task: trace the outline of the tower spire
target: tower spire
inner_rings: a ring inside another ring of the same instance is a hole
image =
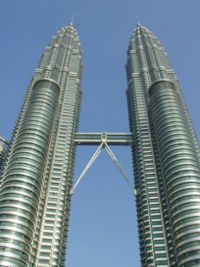
[[[72,15],[71,22],[70,21],[70,26],[73,26],[74,24],[75,15]]]
[[[137,15],[136,14],[137,26],[140,26],[141,25],[139,21],[139,16]]]

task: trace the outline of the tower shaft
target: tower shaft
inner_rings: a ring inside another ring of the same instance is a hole
[[[174,72],[171,67],[166,53],[164,49],[160,44],[159,40],[146,28],[138,25],[131,39],[128,51],[128,61],[127,66],[128,88],[127,92],[129,113],[130,128],[133,133],[135,139],[133,151],[133,155],[139,235],[142,266],[179,266],[183,267],[192,265],[199,266],[200,259],[198,246],[200,239],[198,233],[200,229],[198,222],[200,218],[198,208],[200,204],[199,193],[200,170],[199,163],[199,147],[186,106],[185,105],[179,84]]]
[[[64,266],[64,262],[70,205],[70,191],[71,187],[75,154],[74,136],[77,131],[79,116],[81,94],[80,83],[82,69],[80,45],[78,36],[72,25],[59,31],[46,48],[32,80],[14,132],[9,153],[2,180],[0,191],[0,242],[5,245],[0,247],[0,266],[56,266]]]

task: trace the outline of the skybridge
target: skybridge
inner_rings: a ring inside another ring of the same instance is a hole
[[[76,133],[74,141],[77,145],[99,145],[103,142],[105,142],[108,144],[106,145],[124,146],[128,146],[133,145],[133,138],[132,133],[112,133],[108,132],[98,133],[83,133],[79,132],[81,133]]]
[[[75,183],[73,187],[69,193],[73,194],[76,188],[84,177],[88,171],[103,149],[105,149],[108,154],[115,164],[127,183],[133,192],[133,186],[132,182],[128,177],[119,162],[117,158],[114,154],[110,147],[111,146],[129,146],[133,145],[133,135],[130,133],[116,133],[105,132],[101,133],[76,133],[74,140],[75,145],[94,145],[98,146],[98,147],[86,165],[84,169]]]

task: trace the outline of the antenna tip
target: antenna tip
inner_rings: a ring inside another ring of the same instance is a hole
[[[141,25],[139,21],[139,16],[137,15],[136,14],[137,24],[139,27]]]
[[[73,14],[72,16],[72,20],[71,18],[70,26],[73,26],[74,24],[74,20],[75,16]]]

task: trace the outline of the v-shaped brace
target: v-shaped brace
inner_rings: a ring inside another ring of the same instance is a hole
[[[100,145],[92,156],[88,163],[86,165],[84,169],[77,180],[70,192],[70,194],[73,194],[76,188],[84,177],[94,162],[100,154],[103,148],[105,148],[108,154],[114,162],[122,175],[127,183],[133,191],[133,187],[132,183],[128,177],[120,164],[118,160],[111,149],[108,145],[106,141],[103,140]]]

